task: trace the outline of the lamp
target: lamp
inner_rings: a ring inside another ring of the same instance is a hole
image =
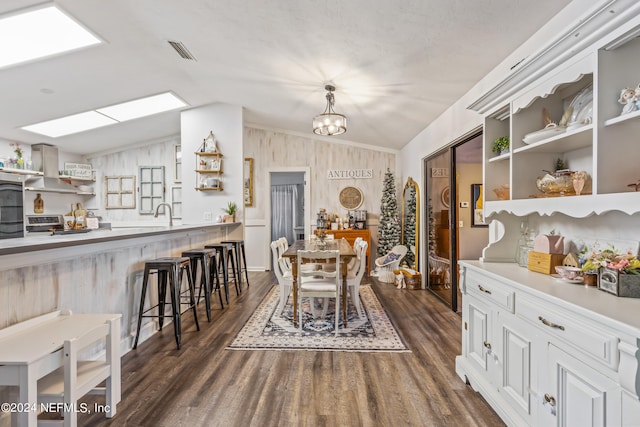
[[[332,85],[326,85],[324,89],[328,91],[326,95],[327,103],[326,107],[323,113],[318,115],[313,118],[313,131],[315,134],[328,136],[335,135],[339,135],[346,132],[346,123],[347,119],[344,115],[336,113],[333,109],[334,103],[335,102],[333,92],[336,88]]]

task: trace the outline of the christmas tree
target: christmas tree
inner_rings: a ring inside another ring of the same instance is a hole
[[[388,168],[385,174],[383,192],[381,202],[381,214],[379,223],[378,238],[378,252],[379,256],[383,256],[390,252],[393,247],[399,245],[401,234],[398,216],[398,208],[396,196],[396,189],[394,176]]]
[[[411,186],[407,189],[408,193],[407,202],[405,206],[406,210],[404,214],[405,218],[404,243],[408,250],[404,260],[407,265],[412,268],[415,268],[414,261],[415,263],[416,227],[416,211],[417,207],[416,202],[416,194],[415,187]]]
[[[435,219],[433,213],[433,207],[432,203],[431,198],[429,198],[428,205],[428,222],[429,240],[428,244],[429,254],[436,252],[437,247],[436,224]]]

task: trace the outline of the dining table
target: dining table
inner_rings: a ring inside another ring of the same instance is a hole
[[[351,260],[356,257],[356,253],[354,249],[345,238],[340,239],[320,241],[320,239],[304,240],[296,240],[282,255],[290,260],[292,269],[293,283],[292,290],[293,302],[293,324],[297,327],[297,310],[298,306],[297,295],[297,286],[298,272],[297,255],[298,251],[303,250],[307,251],[316,250],[339,250],[340,254],[340,270],[342,277],[342,292],[341,292],[343,312],[343,328],[347,327],[347,283],[348,265]]]

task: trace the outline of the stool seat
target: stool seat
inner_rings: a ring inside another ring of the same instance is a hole
[[[157,317],[158,321],[159,329],[162,330],[164,319],[164,309],[166,300],[167,282],[169,285],[169,291],[171,302],[174,327],[174,333],[178,349],[180,349],[181,341],[181,312],[180,307],[182,304],[181,279],[186,273],[188,285],[189,301],[186,305],[192,309],[195,324],[198,331],[200,330],[197,317],[196,306],[194,295],[194,283],[192,279],[190,257],[163,257],[145,262],[143,282],[138,317],[136,336],[134,342],[133,349],[137,348],[138,341],[143,317]],[[158,274],[158,304],[154,305],[146,310],[144,308],[149,277],[152,274]],[[157,307],[158,309],[158,315],[148,314],[144,314],[150,312]]]

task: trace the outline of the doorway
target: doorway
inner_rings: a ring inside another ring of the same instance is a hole
[[[286,237],[290,246],[296,240],[304,238],[304,185],[305,181],[304,176],[304,172],[271,172],[271,179],[270,191],[271,209],[270,213],[271,221],[271,241],[275,240],[281,237]]]
[[[426,193],[425,202],[427,215],[425,243],[427,251],[427,266],[426,287],[441,299],[454,311],[461,312],[461,297],[458,284],[459,280],[457,261],[463,259],[479,259],[489,240],[488,228],[483,219],[482,212],[483,195],[482,154],[482,132],[477,130],[430,157],[425,160]]]

